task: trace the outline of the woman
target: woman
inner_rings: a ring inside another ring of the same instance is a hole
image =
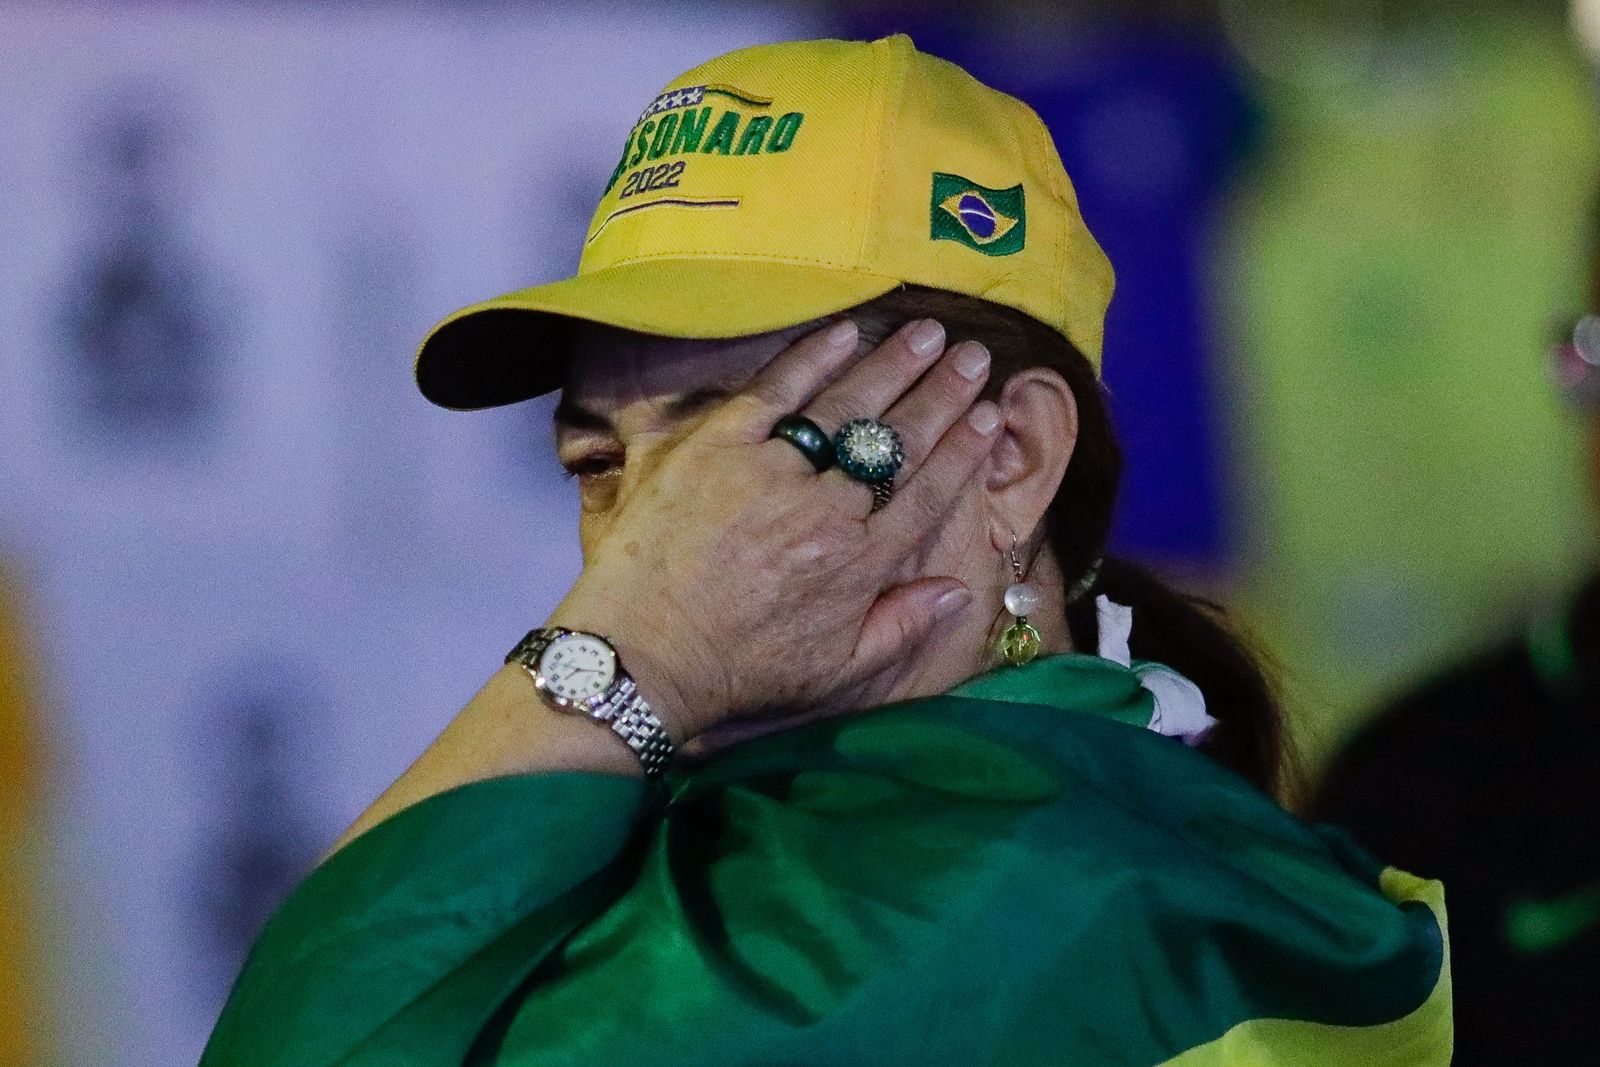
[[[1096,371],[1110,276],[1043,128],[1027,109],[900,39],[808,42],[737,51],[682,76],[641,115],[595,217],[577,277],[466,309],[437,328],[418,358],[419,385],[446,407],[485,407],[562,387],[557,450],[579,483],[584,571],[565,599],[284,905],[254,948],[207,1049],[206,1064],[925,1063],[1447,1063],[1450,997],[1439,887],[1379,865],[1276,807],[1279,716],[1252,661],[1211,615],[1102,555],[1120,466]]]

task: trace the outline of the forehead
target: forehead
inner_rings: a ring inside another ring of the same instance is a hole
[[[781,351],[816,327],[810,323],[773,332],[728,339],[685,339],[661,337],[585,322],[574,328],[565,380],[565,396],[588,406],[615,404],[655,396],[673,396],[701,390],[739,388]]]

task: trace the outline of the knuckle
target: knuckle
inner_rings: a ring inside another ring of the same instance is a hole
[[[702,425],[702,429],[710,434],[713,439],[734,436],[742,436],[746,429],[761,419],[764,408],[760,401],[750,395],[741,393],[730,397],[709,414]]]
[[[898,338],[888,345],[884,354],[887,358],[885,369],[891,377],[903,379],[913,379],[927,367],[927,357],[919,354],[911,348],[904,338]]]
[[[909,494],[908,511],[919,526],[930,526],[943,516],[945,509],[945,495],[942,491],[943,486],[935,484],[928,484]]]
[[[921,636],[922,630],[920,614],[908,609],[904,609],[897,614],[895,621],[898,641],[902,647],[916,643]]]
[[[954,472],[949,476],[957,480],[964,480],[972,467],[976,465],[987,452],[989,439],[973,428],[967,419],[962,417],[947,435],[947,447],[940,449],[943,467]]]
[[[784,393],[777,383],[764,380],[758,380],[749,384],[745,389],[731,397],[723,406],[723,410],[741,413],[747,417],[754,417],[781,408],[784,401]]]
[[[832,435],[849,418],[842,413],[840,401],[835,397],[824,396],[816,399],[807,409],[805,414],[827,434]]]
[[[907,463],[914,466],[920,463],[930,455],[937,444],[937,440],[926,426],[919,423],[909,426],[894,425],[901,438]]]
[[[794,561],[803,564],[813,564],[823,559],[828,555],[829,547],[825,540],[819,537],[808,537],[795,544],[791,551],[791,556]]]

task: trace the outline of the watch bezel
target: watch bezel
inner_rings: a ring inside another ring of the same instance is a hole
[[[558,709],[592,714],[603,707],[620,683],[622,672],[616,649],[603,635],[577,630],[563,630],[545,642],[538,655],[531,672],[536,689],[547,703]],[[562,697],[551,689],[544,670],[545,659],[563,642],[574,637],[594,639],[602,645],[610,662],[611,676],[606,685],[595,693],[585,697],[573,698]]]

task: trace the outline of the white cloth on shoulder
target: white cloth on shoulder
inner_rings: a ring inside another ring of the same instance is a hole
[[[1201,743],[1217,723],[1207,712],[1203,694],[1196,684],[1175,670],[1157,663],[1132,664],[1130,645],[1134,609],[1099,594],[1096,599],[1099,640],[1098,655],[1133,670],[1142,687],[1152,694],[1154,710],[1147,728],[1162,735],[1178,738],[1191,747]]]

